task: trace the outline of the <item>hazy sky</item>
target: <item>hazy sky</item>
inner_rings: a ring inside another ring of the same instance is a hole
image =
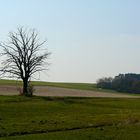
[[[47,38],[48,42],[47,43],[48,49],[52,54],[49,60],[51,64],[48,72],[41,75],[41,80],[45,81],[78,82],[96,82],[97,79],[106,76],[114,76],[120,73],[140,73],[140,2],[139,0],[0,0],[0,41],[4,41],[7,37],[9,31],[15,31],[18,26],[23,26],[31,28],[36,28],[40,32],[40,36],[43,40]]]

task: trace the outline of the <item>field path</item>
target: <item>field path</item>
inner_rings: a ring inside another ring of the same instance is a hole
[[[41,96],[49,96],[66,97],[103,97],[120,98],[140,98],[140,96],[134,96],[125,94],[115,93],[102,92],[96,91],[83,90],[71,89],[55,87],[43,86],[37,86],[35,87],[35,91],[34,95]],[[17,95],[19,94],[18,89],[17,87],[13,86],[7,86],[3,85],[5,86],[0,86],[0,95]]]

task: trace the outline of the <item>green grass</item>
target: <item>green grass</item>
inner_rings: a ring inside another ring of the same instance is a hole
[[[0,81],[0,85],[12,85],[10,86],[20,84],[21,86],[22,82],[20,81],[17,82],[16,80],[9,80],[1,79]]]
[[[17,96],[0,96],[0,140],[46,140],[91,140],[95,139],[102,140],[116,139],[125,140],[125,139],[130,140],[134,139],[135,140],[140,139],[140,99],[120,99],[98,98],[67,98],[45,97],[33,97],[33,98]]]
[[[35,81],[31,81],[31,84],[37,86],[46,86],[61,87],[66,88],[81,89],[92,90],[96,88],[96,84],[84,83],[68,83],[54,82],[49,82]],[[0,83],[0,85],[14,85],[19,84],[17,85],[22,85],[22,81],[11,80],[7,80],[3,79],[3,81],[1,78]]]
[[[96,85],[97,84],[83,83],[65,83],[57,82],[59,83],[55,82],[32,82],[34,86],[35,85],[40,85],[41,86],[42,85],[55,87],[70,88],[74,89],[89,90],[97,90]]]

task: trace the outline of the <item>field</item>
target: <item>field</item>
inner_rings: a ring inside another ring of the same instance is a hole
[[[115,91],[109,90],[103,90],[96,88],[96,84],[86,83],[71,83],[55,82],[45,82],[37,81],[33,81],[32,80],[31,85],[36,86],[43,86],[58,87],[72,89],[88,90],[101,91],[106,91],[113,92]],[[20,81],[12,80],[8,80],[2,79],[4,80],[0,80],[0,85],[16,86],[18,86],[22,85],[22,82]]]
[[[96,98],[75,98],[69,97],[65,98],[61,97],[34,97],[32,98],[16,96],[0,96],[0,140],[46,140],[78,140],[105,140],[113,139],[120,140],[133,140],[140,139],[140,103],[140,99],[134,99]]]
[[[51,140],[117,140],[135,140],[140,139],[140,100],[138,96],[132,96],[125,94],[116,93],[113,91],[108,91],[97,89],[95,84],[69,83],[60,83],[38,82],[31,82],[36,88],[38,86],[36,95],[40,95],[40,93],[46,92],[50,94],[50,97],[39,96],[29,97],[24,97],[15,95],[11,96],[4,96],[0,95],[0,136],[0,140]],[[15,93],[15,86],[17,85],[21,86],[21,84],[23,83],[9,80],[0,80],[0,94],[2,89],[4,89],[2,92],[7,92]],[[89,93],[98,95],[93,98],[85,97],[54,97],[60,94],[62,95],[76,93],[76,92],[80,95]],[[103,98],[96,98],[98,97],[105,97]],[[120,97],[118,98],[111,98],[113,97]]]
[[[96,88],[96,86],[95,84],[81,83],[59,83],[41,82],[36,82],[34,81],[30,83],[34,86],[34,95],[39,96],[47,96],[64,97],[109,97],[130,98],[140,98],[139,94],[136,95],[136,94],[119,93],[111,90],[104,90]],[[19,87],[21,90],[21,85],[22,85],[21,81],[17,83],[17,82],[13,80],[14,81],[8,80],[1,80],[0,83],[0,95],[19,95]]]

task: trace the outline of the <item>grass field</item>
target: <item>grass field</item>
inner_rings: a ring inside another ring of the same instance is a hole
[[[32,81],[31,84],[37,86],[46,86],[59,87],[68,88],[79,89],[92,90],[96,89],[96,84],[82,83],[68,83],[54,82],[48,82],[36,81]],[[22,82],[21,81],[11,80],[6,80],[2,79],[4,80],[1,79],[0,81],[0,85],[22,85]]]
[[[96,91],[105,92],[116,92],[112,90],[99,89],[97,88],[95,83],[69,83],[53,82],[46,82],[36,81],[32,81],[31,84],[35,86],[49,86],[54,87],[69,88],[73,89],[88,90]],[[13,86],[18,85],[22,85],[22,82],[20,81],[17,82],[16,80],[2,80],[1,78],[0,83],[0,85],[9,85]]]
[[[18,96],[0,96],[0,140],[46,140],[106,140],[110,140],[114,139],[118,140],[136,140],[140,139],[140,99],[119,99],[97,98],[67,98],[45,97],[35,97],[31,98]]]

